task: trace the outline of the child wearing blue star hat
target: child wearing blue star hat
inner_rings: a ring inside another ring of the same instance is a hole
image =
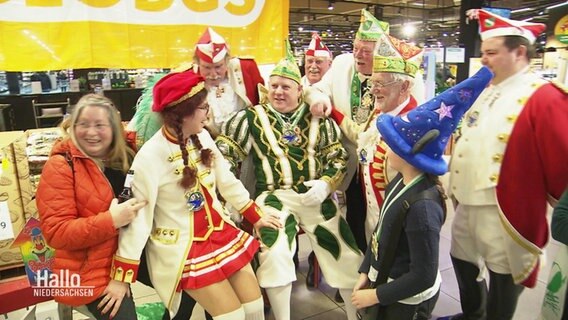
[[[441,279],[438,269],[439,233],[445,219],[446,210],[445,203],[446,196],[437,177],[447,172],[447,164],[442,156],[446,146],[459,121],[492,78],[492,74],[485,66],[474,76],[447,90],[433,99],[402,116],[381,115],[377,120],[377,126],[382,137],[389,147],[386,156],[386,162],[399,173],[387,186],[384,204],[379,215],[379,221],[372,235],[364,260],[359,269],[360,277],[352,296],[352,302],[359,309],[365,308],[368,313],[372,310],[379,313],[371,317],[378,319],[415,319],[419,303],[435,302],[440,289]]]

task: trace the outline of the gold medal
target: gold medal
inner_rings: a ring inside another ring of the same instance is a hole
[[[378,252],[379,254],[378,248],[379,250],[378,234],[377,232],[373,232],[371,242],[371,250],[374,256],[375,260],[378,260]]]

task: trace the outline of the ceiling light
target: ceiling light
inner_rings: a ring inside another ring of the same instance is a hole
[[[406,23],[403,27],[403,34],[408,37],[409,37],[413,36],[416,30],[416,29],[413,25],[407,24]]]
[[[561,3],[547,7],[544,9],[548,10],[562,6],[567,5],[568,3],[568,2],[563,2],[565,3]]]
[[[328,3],[328,10],[333,10],[334,8],[334,1],[330,0]]]

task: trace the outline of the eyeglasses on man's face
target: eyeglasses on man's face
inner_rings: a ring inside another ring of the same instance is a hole
[[[379,81],[371,81],[371,87],[374,88],[384,88],[392,85],[400,81],[397,79],[394,80],[389,82],[384,83]]]

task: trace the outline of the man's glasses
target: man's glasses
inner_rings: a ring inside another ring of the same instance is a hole
[[[400,81],[396,79],[395,80],[385,83],[384,83],[377,81],[371,81],[371,87],[378,88],[383,88],[389,86],[398,82]]]

